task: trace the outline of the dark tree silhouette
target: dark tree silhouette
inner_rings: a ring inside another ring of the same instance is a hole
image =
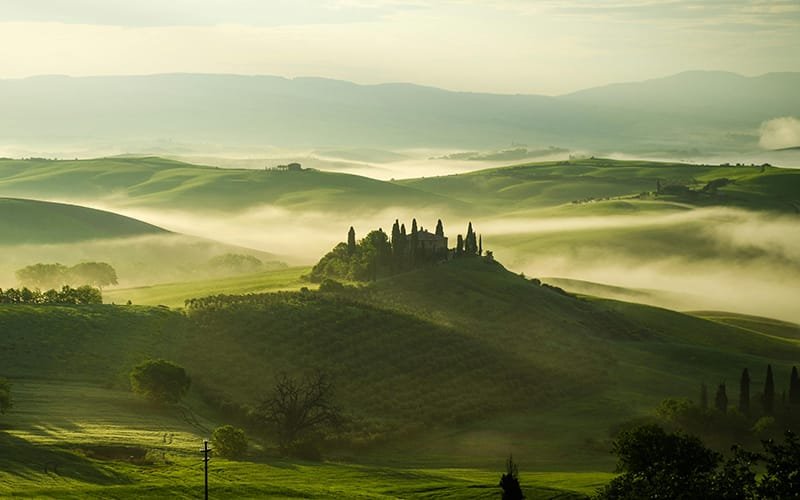
[[[506,462],[506,473],[501,476],[499,485],[502,490],[502,500],[516,500],[525,499],[520,485],[518,473],[518,466],[513,461],[513,456],[509,456]]]
[[[347,247],[349,255],[353,255],[356,250],[356,238],[354,228],[351,226],[348,233],[348,240]]]
[[[700,394],[700,406],[703,410],[707,410],[708,408],[708,394],[707,387],[705,383],[701,383]]]
[[[459,256],[463,254],[464,252],[464,241],[462,235],[458,234],[460,235],[457,235],[457,239],[456,254]]]
[[[482,235],[480,235],[478,241],[478,256],[483,255],[482,239]]]
[[[320,371],[298,380],[283,373],[278,376],[272,393],[260,403],[257,410],[259,418],[263,423],[273,427],[277,434],[280,449],[283,454],[288,454],[297,443],[308,435],[325,427],[338,425],[341,421],[341,413],[333,399],[333,385],[329,377]]]
[[[718,411],[722,413],[726,413],[728,404],[728,398],[726,392],[726,388],[725,383],[721,383],[718,387],[715,397],[715,406]]]
[[[0,414],[4,414],[13,407],[13,403],[11,395],[11,384],[8,380],[4,378],[0,378]]]
[[[744,368],[740,380],[739,405],[739,411],[744,415],[749,415],[750,411],[750,376],[747,368]]]
[[[771,365],[768,365],[762,400],[763,409],[765,414],[770,416],[774,414],[775,396],[774,380]]]
[[[795,433],[786,430],[784,443],[775,443],[772,439],[762,442],[765,452],[763,456],[766,463],[766,471],[761,479],[758,489],[761,498],[776,499],[795,499],[800,498],[800,472],[798,464],[800,463],[800,441]]]
[[[798,370],[796,366],[794,366],[791,373],[789,391],[789,403],[792,405],[800,405],[800,379],[798,376]]]
[[[444,237],[444,232],[443,225],[441,219],[438,219],[435,231],[435,235],[439,237]]]

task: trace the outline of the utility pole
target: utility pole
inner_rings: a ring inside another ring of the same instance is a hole
[[[205,500],[208,500],[209,496],[208,491],[208,463],[210,459],[209,456],[211,450],[208,446],[208,440],[204,440],[203,447],[200,451],[202,452],[204,456],[203,460],[204,464],[204,496]]]

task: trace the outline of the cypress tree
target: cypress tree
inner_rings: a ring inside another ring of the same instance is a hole
[[[399,220],[396,219],[392,227],[391,240],[391,244],[392,256],[395,263],[398,261],[398,257],[400,254],[400,237],[401,239],[399,224]]]
[[[773,374],[771,365],[768,365],[766,378],[762,402],[765,415],[774,415],[775,393]]]
[[[417,234],[418,231],[417,222],[415,218],[411,220],[413,221],[412,222],[411,235],[413,235]]]
[[[798,370],[795,365],[792,369],[790,381],[789,392],[789,403],[792,405],[800,405],[800,378],[798,375]]]
[[[463,254],[464,250],[464,243],[462,235],[459,234],[457,237],[457,241],[456,254],[459,256]]]
[[[439,219],[436,226],[435,235],[438,237],[444,237],[444,233],[443,226],[441,219]]]
[[[700,400],[700,405],[703,410],[707,410],[708,408],[708,396],[707,387],[705,383],[701,383]]]
[[[356,248],[356,241],[354,228],[351,226],[348,233],[348,254],[351,255],[355,252]]]
[[[722,413],[726,413],[728,404],[728,398],[726,392],[726,387],[724,382],[718,386],[717,392],[715,398],[715,406],[718,411]]]
[[[482,243],[482,235],[479,236],[478,250],[478,254],[479,256],[483,254]]]
[[[469,222],[467,231],[466,236],[464,242],[464,251],[466,254],[473,255],[477,253],[477,246],[476,237],[471,224],[473,223]]]
[[[749,373],[747,368],[745,368],[742,373],[740,380],[739,409],[742,414],[748,416],[750,412],[750,378]]]

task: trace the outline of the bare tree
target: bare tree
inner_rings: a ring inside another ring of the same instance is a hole
[[[333,385],[330,377],[322,372],[318,371],[298,381],[283,372],[276,377],[276,384],[271,394],[261,402],[257,409],[262,422],[274,427],[277,432],[281,452],[286,453],[299,441],[310,434],[321,429],[338,425],[341,421],[341,413],[333,400]]]

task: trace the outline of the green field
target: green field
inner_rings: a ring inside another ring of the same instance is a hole
[[[302,279],[311,269],[307,267],[294,267],[274,271],[227,278],[163,284],[131,288],[120,288],[109,290],[104,293],[104,302],[109,303],[123,304],[130,300],[133,304],[142,305],[164,305],[172,307],[183,307],[185,300],[196,297],[220,294],[238,294],[261,293],[270,291],[291,290],[297,290],[303,287],[315,288],[317,286]]]

